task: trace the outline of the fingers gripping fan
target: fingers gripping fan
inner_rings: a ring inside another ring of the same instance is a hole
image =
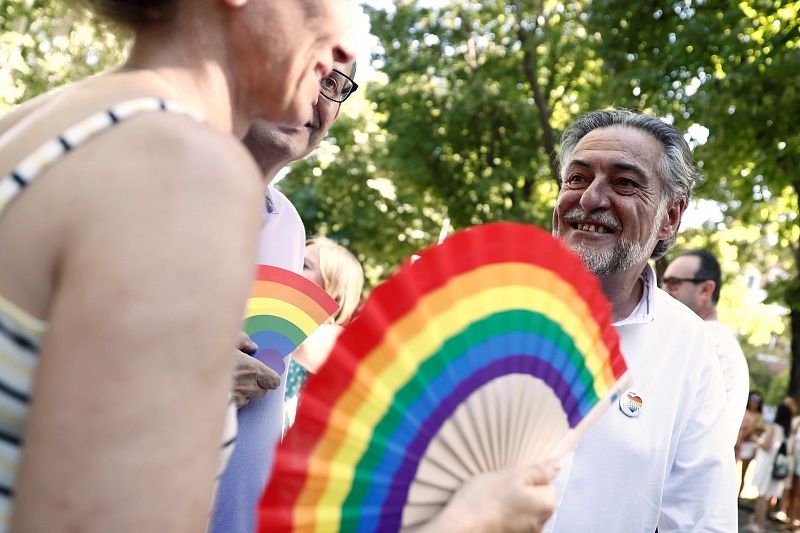
[[[281,268],[259,264],[247,304],[244,326],[245,331],[259,347],[256,357],[282,376],[286,368],[286,358],[316,329],[338,310],[338,303],[321,288],[301,275]]]
[[[612,403],[626,378],[626,364],[620,353],[617,334],[610,323],[611,312],[596,278],[584,270],[581,261],[543,230],[532,226],[497,222],[456,233],[439,246],[429,249],[374,291],[357,320],[342,333],[326,365],[309,382],[302,398],[296,423],[278,449],[272,476],[259,508],[261,531],[412,531],[438,514],[462,483],[479,473],[520,465],[532,464],[570,449],[580,433]]]

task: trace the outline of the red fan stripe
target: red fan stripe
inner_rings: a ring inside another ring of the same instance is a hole
[[[312,300],[330,316],[338,310],[338,304],[319,286],[302,276],[288,270],[268,265],[258,265],[255,277],[255,281],[269,281],[289,286],[306,295]]]
[[[362,314],[371,316],[379,310],[380,324],[363,325],[357,332],[351,329],[342,333],[342,342],[347,336],[347,343],[356,354],[368,354],[379,344],[392,324],[412,310],[420,299],[452,279],[464,273],[492,263],[517,262],[532,264],[557,273],[563,273],[565,279],[573,279],[572,283],[579,296],[584,299],[599,323],[610,322],[611,311],[603,296],[598,280],[584,269],[581,260],[570,252],[567,256],[564,247],[547,233],[537,227],[510,223],[496,223],[480,227],[480,231],[469,229],[454,235],[438,247],[430,247],[420,254],[420,259],[410,268],[405,268],[393,276],[391,280],[375,289],[367,305],[376,308],[371,313],[365,308]],[[613,331],[603,338],[610,350],[613,346]],[[391,305],[384,305],[378,302],[387,302]],[[474,253],[480,249],[482,254]]]
[[[273,298],[287,303],[303,311],[309,316],[318,324],[324,323],[332,314],[322,307],[310,296],[300,291],[293,287],[277,282],[256,280],[253,284],[251,290],[250,299],[257,298]]]

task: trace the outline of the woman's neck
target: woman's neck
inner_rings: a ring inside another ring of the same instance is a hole
[[[179,37],[162,38],[166,28],[143,30],[139,33],[122,71],[137,71],[147,74],[141,78],[155,91],[169,99],[178,101],[201,112],[210,124],[224,131],[230,132],[242,137],[249,126],[249,121],[236,104],[236,81],[224,58],[228,56],[224,43],[217,43],[213,32],[202,34],[182,31]],[[198,50],[211,51],[201,55]]]

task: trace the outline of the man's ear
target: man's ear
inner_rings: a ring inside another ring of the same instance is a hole
[[[661,240],[670,238],[673,235],[677,233],[684,212],[686,207],[686,197],[682,197],[673,202],[668,207],[661,225],[658,229],[658,239]]]
[[[707,280],[703,282],[703,294],[707,294],[709,302],[711,302],[712,296],[714,291],[716,287],[716,282],[712,280]]]

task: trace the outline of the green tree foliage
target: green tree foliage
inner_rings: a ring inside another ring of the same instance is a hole
[[[794,82],[800,69],[800,2],[751,0],[734,3],[718,0],[642,3],[619,0],[594,0],[590,20],[603,39],[598,43],[609,77],[603,91],[617,96],[618,102],[672,116],[678,126],[698,132],[696,154],[708,180],[698,193],[723,202],[726,215],[723,227],[746,227],[768,246],[739,247],[743,262],[749,259],[762,265],[762,270],[777,265],[789,274],[770,283],[771,299],[790,308],[793,365],[789,391],[800,395],[800,224],[798,217],[798,196],[800,192],[800,134],[795,117],[800,116],[800,89]]]
[[[776,376],[773,375],[767,364],[757,359],[757,357],[746,354],[750,378],[750,390],[760,391],[763,394],[770,389],[773,381],[776,381]],[[785,395],[785,387],[781,393]],[[789,383],[786,380],[784,384]]]
[[[376,166],[374,160],[385,156],[386,147],[381,130],[375,124],[373,111],[366,110],[361,114],[354,116],[343,115],[332,128],[327,139],[313,155],[293,165],[289,177],[278,184],[279,188],[290,196],[304,219],[308,235],[322,234],[332,236],[358,254],[364,264],[368,279],[373,283],[383,278],[399,262],[435,239],[444,221],[439,210],[430,206],[424,195],[396,186],[386,172]],[[348,99],[347,106],[355,103]]]
[[[682,246],[709,246],[721,255],[729,279],[720,313],[738,329],[754,352],[774,343],[774,337],[783,333],[786,320],[761,303],[749,300],[737,276],[752,264],[763,270],[777,265],[792,274],[796,268],[797,208],[792,172],[781,172],[777,165],[798,150],[793,117],[798,115],[796,89],[784,87],[796,72],[796,4],[734,5],[720,1],[639,3],[615,0],[584,2],[451,2],[432,9],[407,0],[388,10],[367,9],[381,46],[373,57],[385,77],[370,86],[367,124],[340,124],[334,133],[342,150],[331,164],[303,163],[285,185],[305,197],[298,204],[310,227],[344,237],[369,263],[392,266],[421,246],[435,241],[442,218],[449,216],[456,228],[492,220],[523,220],[547,226],[556,192],[552,157],[562,128],[584,110],[608,106],[639,108],[672,117],[678,127],[691,130],[696,155],[708,178],[697,195],[722,202],[723,217],[681,237]],[[785,282],[774,290],[775,302],[790,303]],[[344,128],[354,127],[361,142],[349,138]],[[758,99],[748,87],[758,87]]]
[[[125,43],[120,41],[111,33],[94,23],[84,10],[71,7],[69,2],[50,0],[3,0],[0,4],[0,113],[16,104],[49,90],[107,69],[121,61]]]
[[[769,405],[780,405],[787,393],[789,383],[790,373],[788,369],[787,369],[776,376],[771,382],[764,396],[764,402]]]
[[[734,275],[751,265],[781,267],[790,274],[768,286],[773,300],[792,307],[793,354],[800,356],[800,287],[797,282],[800,257],[797,198],[800,187],[800,141],[795,117],[800,116],[796,78],[799,68],[798,2],[753,0],[731,3],[719,0],[647,2],[616,0],[502,0],[438,2],[435,9],[411,0],[399,0],[388,10],[366,8],[380,45],[372,57],[382,74],[368,85],[367,100],[350,99],[324,147],[308,160],[297,163],[281,187],[291,196],[305,220],[309,233],[327,233],[344,241],[364,260],[371,278],[376,281],[414,251],[435,242],[447,219],[455,229],[492,220],[520,220],[548,226],[557,190],[554,158],[560,133],[580,112],[603,106],[635,107],[671,117],[679,127],[691,131],[696,154],[708,178],[697,194],[721,203],[724,216],[680,237],[683,246],[709,246],[720,254],[729,279],[722,307],[752,345],[752,354],[786,322],[764,313],[764,306],[747,303]],[[6,0],[0,4],[0,111],[42,92],[118,64],[126,43],[97,25],[84,13],[63,0]],[[800,387],[800,365],[793,365],[792,391]]]
[[[586,43],[594,38],[585,27],[586,16],[581,3],[485,1],[481,3],[454,1],[437,8],[421,7],[414,2],[403,0],[388,11],[366,8],[381,46],[373,58],[385,77],[368,89],[374,128],[357,150],[345,149],[312,186],[308,177],[302,181],[321,192],[332,184],[338,191],[326,191],[333,196],[296,198],[310,231],[317,231],[318,220],[336,220],[363,258],[396,264],[417,248],[435,242],[443,219],[448,218],[455,229],[493,220],[520,220],[548,226],[557,189],[554,158],[559,132],[589,102],[602,77],[595,51]],[[374,191],[375,180],[394,193],[395,200]],[[337,218],[353,202],[352,218]],[[334,134],[338,145],[344,138],[339,124]],[[283,187],[292,192],[297,182],[294,177]],[[338,232],[329,224],[323,230]]]

